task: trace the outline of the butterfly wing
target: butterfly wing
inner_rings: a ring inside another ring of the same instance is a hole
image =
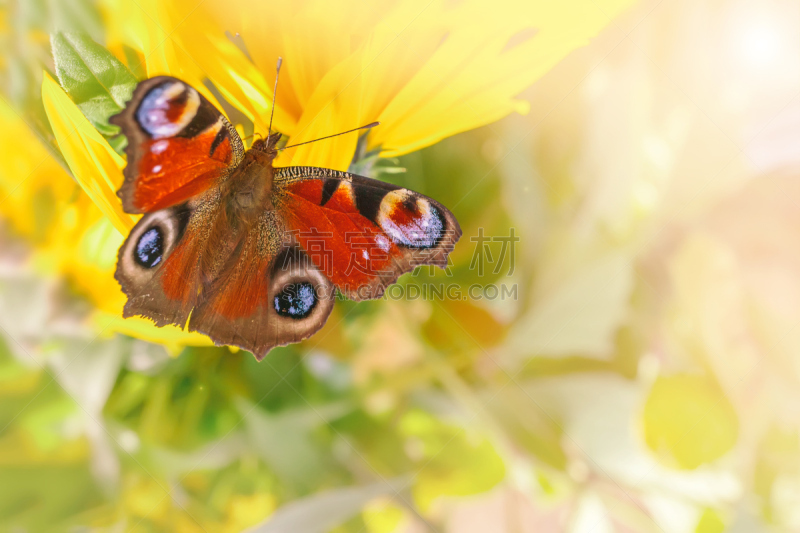
[[[401,187],[376,180],[339,171],[312,167],[276,168],[273,189],[273,203],[286,221],[287,227],[315,264],[347,298],[358,300],[379,298],[387,287],[396,281],[399,276],[421,265],[446,266],[448,255],[461,235],[461,230],[453,214],[435,200]]]
[[[331,312],[334,301],[334,289],[331,283],[308,258],[289,233],[284,232],[282,222],[274,211],[266,211],[241,241],[218,277],[209,288],[202,302],[192,314],[188,329],[207,334],[218,344],[236,345],[250,351],[260,360],[274,347],[298,342],[310,336],[323,326]]]
[[[221,202],[219,185],[243,158],[242,142],[231,125],[219,111],[192,87],[175,78],[162,76],[140,82],[123,111],[109,120],[119,125],[128,142],[124,183],[118,192],[127,213],[145,213],[120,248],[115,276],[128,298],[124,310],[124,317],[139,315],[151,318],[159,327],[168,324],[185,325],[208,277],[214,275],[214,256],[235,243],[236,235],[225,235],[224,217],[220,217]]]
[[[140,82],[123,111],[109,120],[119,126],[129,142],[126,151],[128,163],[124,171],[125,181],[118,194],[122,200],[124,210],[129,213],[145,213],[178,205],[207,190],[221,179],[242,160],[244,150],[242,142],[234,128],[222,114],[196,90],[178,79],[166,76],[159,76]]]
[[[217,190],[211,190],[187,203],[146,214],[137,223],[119,250],[115,277],[128,298],[123,311],[123,317],[139,315],[152,319],[158,327],[169,323],[184,327],[192,310],[198,303],[206,280],[214,277],[220,258],[230,251],[232,236],[225,239],[224,217],[220,217],[221,203]]]

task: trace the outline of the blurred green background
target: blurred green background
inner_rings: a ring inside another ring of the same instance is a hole
[[[0,531],[160,531],[425,532],[797,531],[800,527],[800,59],[800,5],[797,1],[644,0],[624,12],[520,95],[531,109],[378,165],[396,171],[372,174],[435,198],[454,212],[464,230],[448,271],[421,269],[400,279],[404,297],[357,303],[339,300],[326,328],[301,344],[276,349],[260,364],[250,353],[98,327],[97,309],[117,285],[109,274],[120,238],[69,175],[41,102],[42,69],[54,73],[49,32],[77,28],[103,44],[110,3],[6,0],[0,4],[0,215]],[[411,287],[453,286],[463,298],[409,298]],[[480,236],[507,238],[513,230],[520,242],[479,241]]]

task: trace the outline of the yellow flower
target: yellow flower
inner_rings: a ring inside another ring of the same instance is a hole
[[[135,2],[104,0],[111,43],[126,44],[142,53],[148,76],[168,73],[182,78],[204,91],[201,81],[208,77],[229,101],[255,123],[257,132],[265,133],[269,119],[272,85],[277,57],[284,57],[275,113],[274,127],[297,143],[344,131],[376,120],[382,124],[370,133],[369,148],[381,147],[383,156],[396,156],[426,147],[448,136],[493,122],[514,111],[525,112],[528,105],[515,97],[573,49],[586,43],[632,0],[499,1],[488,6],[482,1],[406,0],[366,3],[349,0],[332,4],[323,0],[291,2],[204,2],[199,5],[193,0],[142,0]],[[356,133],[295,149],[285,156],[281,164],[307,164],[346,170],[354,153]],[[248,55],[225,36],[227,30],[245,49]]]
[[[256,132],[265,134],[271,110],[273,73],[278,56],[284,57],[273,125],[297,144],[378,120],[383,124],[369,133],[369,148],[380,148],[382,156],[395,156],[426,147],[448,136],[496,121],[513,111],[526,112],[527,104],[515,97],[573,49],[582,45],[633,0],[570,0],[564,3],[498,2],[489,12],[484,4],[471,0],[459,2],[407,0],[366,4],[350,1],[337,3],[335,9],[321,0],[306,0],[298,3],[188,2],[181,0],[103,0],[109,48],[134,71],[143,70],[148,77],[165,73],[186,80],[218,106],[219,101],[203,82],[210,80],[222,96],[253,123]],[[77,182],[105,217],[83,234],[81,250],[91,257],[94,296],[100,308],[97,321],[105,331],[118,331],[178,347],[185,343],[210,343],[206,337],[170,328],[158,330],[143,319],[121,320],[122,295],[112,278],[116,249],[135,221],[123,212],[116,194],[125,164],[54,80],[45,75],[41,89],[44,106],[61,150]],[[357,133],[287,151],[277,165],[314,165],[346,170],[354,154]],[[139,56],[131,59],[131,49]]]

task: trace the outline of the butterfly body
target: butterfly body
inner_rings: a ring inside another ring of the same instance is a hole
[[[270,146],[264,141],[258,141],[245,153],[242,161],[231,174],[230,178],[225,181],[223,196],[229,198],[230,208],[242,216],[256,218],[259,211],[264,210],[273,210],[272,197],[272,188],[274,176],[273,161],[277,154],[275,147],[281,136],[276,135],[271,138]]]
[[[119,192],[125,211],[144,214],[119,250],[116,277],[128,298],[123,316],[143,315],[159,326],[173,324],[209,335],[218,344],[236,345],[251,351],[260,359],[273,347],[303,340],[322,327],[331,311],[336,290],[355,300],[376,298],[403,273],[425,263],[443,267],[461,232],[453,214],[435,201],[401,187],[331,169],[308,167],[273,167],[279,135],[257,140],[248,151],[223,115],[190,86],[175,78],[159,77],[140,82],[125,109],[110,120],[121,127],[128,140],[125,180]]]

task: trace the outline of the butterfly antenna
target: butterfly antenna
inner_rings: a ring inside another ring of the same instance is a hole
[[[282,59],[283,58],[279,57],[277,62],[276,71],[276,76],[274,86],[272,104],[269,125],[268,130],[268,134],[266,142],[266,146],[269,146],[269,142],[270,138],[274,113],[278,82],[280,69],[282,64]]]
[[[283,147],[278,150],[283,150],[311,143],[345,134],[364,129],[368,129],[379,125],[381,122],[375,122],[356,128],[335,134],[293,145]]]

